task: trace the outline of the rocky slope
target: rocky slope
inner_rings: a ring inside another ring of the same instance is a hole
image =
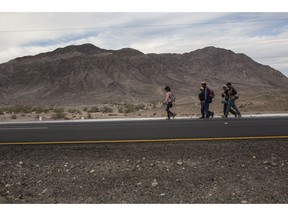
[[[288,83],[288,78],[273,68],[259,64],[244,54],[237,54],[229,50],[212,47],[208,47],[183,54],[145,54],[137,50],[126,48],[119,50],[107,50],[99,48],[91,44],[85,44],[78,46],[70,46],[63,48],[59,48],[54,51],[33,56],[28,56],[15,59],[0,65],[0,102],[7,105],[16,104],[57,104],[62,105],[104,103],[119,103],[124,101],[135,102],[149,102],[162,100],[164,85],[170,85],[173,91],[177,93],[179,99],[184,98],[192,94],[197,96],[199,84],[203,80],[207,81],[210,87],[220,92],[223,83],[231,80],[243,94],[248,94],[252,88],[258,92],[287,89]]]

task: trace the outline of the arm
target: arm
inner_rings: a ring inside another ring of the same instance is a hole
[[[170,92],[168,92],[167,91],[166,96],[164,103],[166,103],[166,105],[169,101],[170,103]]]

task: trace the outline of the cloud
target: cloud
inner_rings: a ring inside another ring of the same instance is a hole
[[[288,52],[286,48],[288,41],[288,13],[165,13],[122,13],[0,13],[0,61],[2,63],[21,56],[34,55],[43,52],[51,51],[59,47],[75,44],[92,43],[97,46],[106,49],[120,49],[125,47],[129,47],[137,49],[145,53],[182,53],[191,51],[208,46],[214,46],[229,49],[238,53],[244,53],[260,63],[269,65],[279,70],[288,77],[288,65],[287,60]]]

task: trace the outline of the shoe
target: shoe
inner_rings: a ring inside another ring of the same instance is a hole
[[[211,116],[213,119],[214,115],[214,112],[211,112]]]
[[[204,118],[206,117],[202,116],[200,117],[198,118],[200,119]]]
[[[175,112],[172,117],[174,119],[176,115]]]
[[[235,119],[237,116],[237,114],[234,114]]]
[[[241,115],[237,115],[237,118],[241,118],[242,116]]]
[[[170,118],[166,118],[165,120],[170,120]]]

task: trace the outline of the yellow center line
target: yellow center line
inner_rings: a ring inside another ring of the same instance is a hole
[[[151,139],[131,140],[95,140],[87,141],[83,140],[73,141],[49,141],[29,142],[30,141],[24,142],[0,142],[0,145],[39,145],[44,144],[42,145],[55,144],[87,144],[108,143],[137,143],[158,142],[169,142],[190,141],[206,141],[237,140],[247,140],[268,139],[288,139],[288,136],[255,136],[253,137],[229,137],[209,138],[182,138],[162,139]]]

